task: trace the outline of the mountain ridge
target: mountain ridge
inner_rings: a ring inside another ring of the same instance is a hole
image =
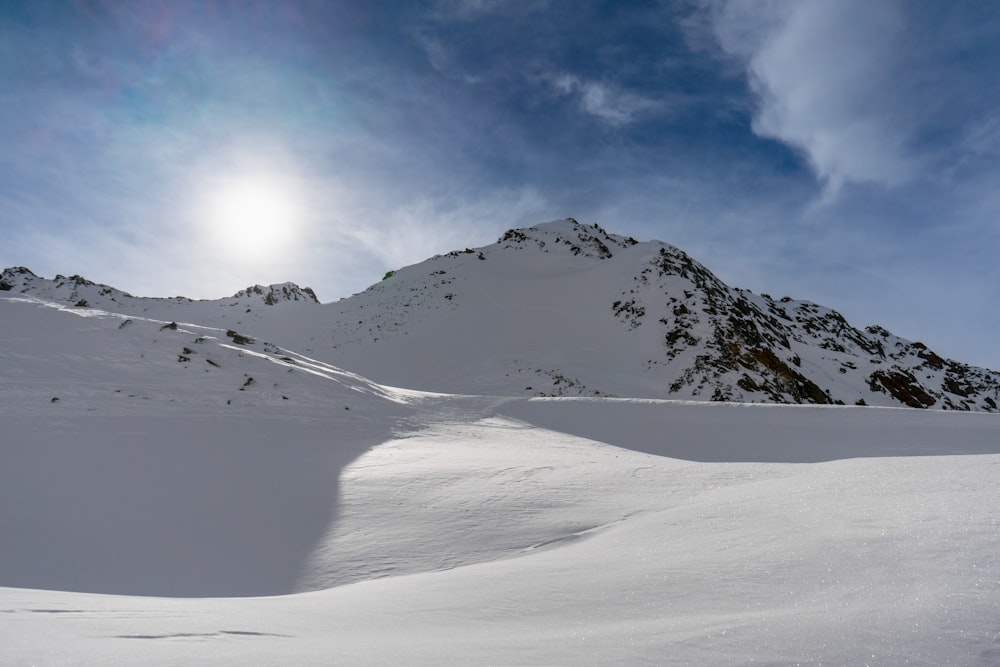
[[[310,287],[302,287],[292,282],[287,282],[267,285],[253,284],[223,299],[203,299],[197,300],[182,296],[158,297],[138,297],[112,286],[96,283],[76,274],[68,276],[58,274],[52,279],[41,278],[25,266],[4,268],[0,274],[0,291],[12,291],[62,302],[76,301],[79,307],[102,306],[112,303],[120,305],[130,300],[139,299],[166,302],[231,302],[245,301],[249,304],[275,305],[282,302],[293,302],[298,301],[320,303],[315,293]]]
[[[620,396],[744,402],[875,405],[997,412],[1000,401],[1000,373],[941,357],[920,342],[905,340],[878,326],[856,329],[837,310],[787,297],[779,299],[728,286],[704,266],[676,247],[659,241],[640,242],[570,218],[507,231],[493,245],[452,251],[395,271],[359,294],[328,304],[319,304],[311,290],[290,284],[251,287],[225,299],[211,301],[159,300],[157,308],[190,312],[193,321],[247,328],[247,333],[292,346],[382,383],[430,391],[536,396]],[[71,303],[75,299],[118,307],[124,302],[155,309],[149,302],[75,276],[47,283],[25,269],[6,269],[0,279],[6,288]],[[296,304],[294,316],[257,305]]]

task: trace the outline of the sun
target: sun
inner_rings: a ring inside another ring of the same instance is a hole
[[[246,174],[227,178],[214,185],[209,192],[202,219],[214,248],[231,259],[247,261],[251,260],[276,259],[287,250],[300,231],[303,223],[303,210],[302,197],[291,182],[278,176],[263,174]]]

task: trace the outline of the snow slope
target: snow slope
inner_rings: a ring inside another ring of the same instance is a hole
[[[631,398],[544,398],[424,393],[387,387],[298,352],[293,345],[206,322],[197,325],[69,305],[8,290],[0,303],[0,665],[339,664],[995,664],[1000,658],[1000,520],[993,507],[1000,460],[1000,418],[990,414],[911,409],[678,402]],[[323,308],[304,302],[285,305],[310,314]]]
[[[26,297],[0,299],[0,430],[3,442],[0,472],[0,534],[5,536],[0,568],[4,585],[155,595],[239,595],[283,593],[293,589],[303,562],[329,522],[335,503],[339,470],[369,447],[389,437],[395,422],[406,416],[414,393],[388,390],[354,375],[279,348],[212,328],[128,317],[89,309],[68,308]]]
[[[302,664],[746,664],[992,664],[1000,655],[996,622],[1000,579],[997,520],[992,508],[998,455],[850,459],[816,464],[758,463],[694,463],[611,447],[499,417],[475,422],[435,424],[402,440],[390,440],[359,458],[341,474],[340,512],[309,570],[313,581],[322,581],[338,552],[349,584],[315,592],[265,598],[164,599],[13,589],[0,590],[4,657],[11,664],[205,663]],[[814,411],[819,429],[849,422],[856,409]],[[714,407],[722,414],[744,414],[769,408]],[[910,411],[891,411],[883,427],[889,429]]]

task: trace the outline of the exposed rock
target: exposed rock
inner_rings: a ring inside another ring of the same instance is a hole
[[[226,336],[232,339],[235,344],[244,345],[249,345],[254,343],[253,339],[249,337],[240,334],[233,330],[226,330]]]
[[[893,370],[891,371],[877,371],[870,376],[869,385],[873,391],[886,391],[907,406],[917,408],[926,408],[932,406],[936,400],[921,386],[912,373],[901,370]]]
[[[244,299],[248,297],[255,298],[259,297],[265,305],[272,306],[284,302],[296,302],[319,303],[314,291],[308,287],[303,288],[293,283],[284,283],[265,286],[259,285],[253,285],[234,294],[232,299]]]

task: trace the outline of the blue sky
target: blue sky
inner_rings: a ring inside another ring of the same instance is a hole
[[[875,322],[951,357],[1000,370],[998,287],[1000,276],[1000,5],[990,2],[664,0],[660,2],[441,0],[437,2],[315,1],[7,2],[0,14],[0,266],[24,265],[43,275],[78,273],[140,295],[215,298],[255,283],[293,281],[313,287],[325,302],[362,290],[388,270],[458,247],[489,244],[506,229],[569,216],[641,239],[660,239],[685,249],[733,286],[816,301],[839,310],[859,327]]]

